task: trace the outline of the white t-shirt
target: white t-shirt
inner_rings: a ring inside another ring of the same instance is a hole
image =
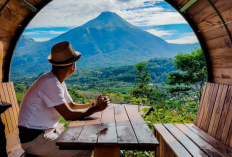
[[[61,116],[56,110],[54,107],[55,106],[65,103],[69,103],[73,101],[69,94],[66,85],[63,81],[62,85],[57,78],[52,72],[48,72],[40,77],[37,81],[30,86],[22,100],[19,115],[19,126],[22,126],[33,129],[39,129],[43,130],[47,129],[54,128],[56,127]]]

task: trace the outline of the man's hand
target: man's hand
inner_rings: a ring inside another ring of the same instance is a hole
[[[99,111],[102,111],[107,108],[109,103],[110,103],[109,98],[106,96],[99,95],[95,101],[94,104],[95,104],[95,108]]]

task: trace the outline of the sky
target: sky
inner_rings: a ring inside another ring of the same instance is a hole
[[[45,7],[31,22],[23,34],[37,41],[45,41],[49,40],[74,28],[82,25],[101,14],[101,12],[108,11],[114,12],[130,23],[144,30],[161,38],[170,43],[183,44],[193,43],[197,43],[198,41],[195,35],[190,27],[181,15],[173,8],[167,3],[162,0],[151,0],[149,1],[143,0],[78,0],[53,0],[50,4]]]

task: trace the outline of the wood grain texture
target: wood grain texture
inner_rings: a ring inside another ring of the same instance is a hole
[[[118,142],[119,145],[134,145],[138,145],[138,141],[134,131],[132,127],[128,117],[125,109],[124,106],[115,106],[115,117],[117,130]]]
[[[232,48],[232,47],[225,47],[221,48],[215,49],[209,51],[209,54],[212,59],[218,59],[226,57],[231,57],[232,55],[231,56]]]
[[[13,128],[14,130],[17,129],[18,125],[18,116],[15,104],[14,104],[12,99],[11,99],[9,91],[8,86],[7,84],[11,85],[8,83],[2,83],[3,88],[6,101],[7,102],[11,104],[12,106],[9,110],[11,114],[11,123],[13,124]]]
[[[232,79],[232,68],[216,68],[214,69],[213,70],[213,77],[216,78],[231,79]]]
[[[16,24],[10,21],[8,21],[8,20],[1,17],[0,18],[0,28],[3,30],[5,30],[12,33],[15,33],[19,26],[19,25]]]
[[[225,155],[223,154],[207,142],[204,140],[189,128],[183,124],[175,124],[176,127],[180,130],[187,136],[200,148],[206,153],[207,153],[208,156],[213,157],[215,156],[220,157],[224,157]]]
[[[5,113],[2,113],[1,116],[2,121],[5,125],[5,133],[6,135],[10,133],[7,123],[6,117]]]
[[[224,129],[225,126],[226,128],[225,122],[227,118],[228,112],[230,108],[232,95],[232,86],[229,86],[227,93],[227,95],[225,101],[224,106],[222,110],[221,116],[218,127],[216,135],[216,140],[217,138],[220,142],[222,135],[222,133]],[[228,132],[225,134],[224,134],[226,137],[227,139]],[[229,127],[230,126],[230,122],[227,126]],[[225,144],[226,140],[226,138],[224,141]]]
[[[160,138],[161,136],[165,141],[165,142],[171,149],[175,154],[176,156],[183,157],[191,157],[191,154],[176,140],[165,127],[161,124],[154,124],[154,129],[160,134]],[[165,156],[165,154],[163,154],[164,150],[161,150],[164,149],[165,148],[161,148],[163,149],[160,149],[161,153],[160,151],[161,155],[160,153],[161,156]],[[162,146],[163,145],[159,146],[162,147]],[[161,142],[160,144],[162,144]]]
[[[220,84],[215,84],[214,87],[213,92],[208,108],[206,115],[206,118],[204,120],[204,124],[202,128],[202,129],[207,132],[208,130],[209,125],[212,114],[212,113],[215,103],[217,96],[219,85]]]
[[[56,144],[59,145],[71,145],[75,144],[84,126],[85,122],[86,121],[72,121],[68,126],[67,128],[58,139]]]
[[[203,129],[205,125],[205,121],[206,123],[205,119],[206,119],[209,107],[211,104],[210,105],[211,99],[213,102],[214,96],[213,98],[214,86],[216,84],[212,83],[210,85],[210,91],[209,92],[208,99],[205,105],[204,104],[205,108],[203,110],[202,121],[201,119],[201,124],[199,125],[201,129],[202,128]]]
[[[222,48],[231,48],[232,46],[231,40],[230,39],[228,35],[224,36],[214,39],[208,40],[207,39],[206,44],[209,50],[219,49]],[[213,53],[210,51],[209,51],[209,53]]]
[[[232,85],[232,83],[231,79],[215,78],[213,78],[213,82],[224,85]]]
[[[9,133],[12,133],[14,129],[14,127],[11,121],[12,121],[11,118],[12,118],[11,115],[12,115],[9,109],[4,112],[4,113],[6,116],[6,121],[5,125],[7,125],[9,130]],[[6,101],[3,89],[2,84],[0,84],[0,93],[1,101],[6,102]]]
[[[186,126],[194,132],[203,139],[211,145],[222,153],[227,156],[232,156],[232,149],[226,146],[219,141],[208,134],[196,126],[197,125],[191,124],[185,124],[185,126]]]
[[[211,83],[206,83],[208,84],[207,87],[205,97],[203,102],[202,105],[199,116],[197,126],[200,126],[202,121],[202,119],[206,106],[207,103],[210,96],[211,96],[212,92],[213,87],[212,89],[211,87]]]
[[[13,82],[10,82],[12,95],[14,99],[15,104],[18,106],[19,105],[17,101],[16,95],[14,87]],[[17,109],[17,113],[19,114],[19,107],[15,108]]]
[[[218,106],[216,110],[215,120],[214,121],[213,128],[211,134],[213,137],[216,137],[217,130],[219,125],[219,123],[221,116],[223,107],[225,103],[226,95],[227,95],[228,87],[227,85],[224,85],[220,101]]]
[[[219,106],[222,94],[223,89],[224,90],[228,90],[223,88],[224,86],[223,85],[219,85],[219,87],[216,100],[214,106],[212,114],[209,125],[208,129],[208,133],[211,134],[213,129],[213,124],[214,126],[215,119],[217,112],[218,106]]]
[[[138,106],[136,105],[129,105],[125,106],[126,111],[130,121],[133,128],[139,144],[141,146],[148,146],[152,147],[158,146],[158,142],[156,138],[154,136],[150,129],[147,125],[145,121],[143,119],[138,112]]]
[[[195,122],[195,124],[197,124],[199,119],[199,115],[201,110],[202,104],[204,100],[207,86],[207,82],[205,82],[202,93],[201,99],[199,104],[197,116]]]
[[[228,137],[229,131],[231,125],[232,119],[232,103],[231,100],[228,108],[228,112],[227,115],[225,119],[225,125],[224,125],[222,134],[221,139],[222,143],[226,144],[226,142]],[[230,87],[231,89],[231,86]]]
[[[190,152],[192,156],[198,156],[207,157],[207,155],[202,151],[183,133],[175,126],[172,124],[164,124],[164,125],[175,138]]]
[[[229,131],[229,133],[226,144],[228,146],[231,148],[232,148],[232,123],[231,123]]]
[[[118,146],[96,146],[94,149],[94,157],[120,157],[120,147]]]
[[[224,25],[220,26],[215,28],[213,28],[210,30],[205,32],[201,32],[203,36],[206,41],[209,40],[210,40],[226,36],[227,35],[229,34],[227,32]],[[231,27],[232,27],[232,23],[231,22],[227,24],[228,29],[231,30],[232,30]]]
[[[98,143],[110,145],[117,145],[117,136],[115,120],[114,113],[114,108],[113,106],[109,106],[108,108],[103,111],[101,120],[99,136],[98,137]]]
[[[97,112],[99,113],[96,113],[90,116],[90,120],[86,120],[85,124],[81,132],[81,133],[76,141],[76,142],[84,144],[89,144],[87,145],[93,144],[94,146],[97,142],[97,140],[99,132],[100,122],[102,114],[102,112]]]
[[[23,5],[19,2],[16,0],[10,0],[8,4],[7,5],[8,9],[9,8],[16,13],[23,17],[27,17],[31,12],[27,7]]]

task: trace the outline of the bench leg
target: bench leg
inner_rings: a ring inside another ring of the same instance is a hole
[[[94,149],[94,157],[120,157],[120,147],[118,146],[96,146]]]

